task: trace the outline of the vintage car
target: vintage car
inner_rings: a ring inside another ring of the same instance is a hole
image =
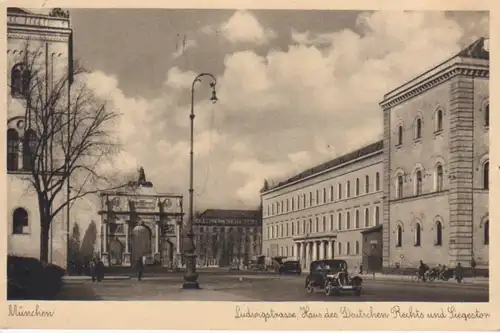
[[[288,274],[299,275],[301,274],[301,269],[300,262],[296,260],[287,260],[289,261],[284,261],[279,268],[278,271],[279,274],[284,275]]]
[[[330,260],[320,260],[311,262],[308,276],[306,278],[305,287],[309,293],[314,292],[315,288],[324,290],[325,295],[329,296],[342,294],[340,292],[351,292],[358,297],[361,293],[363,280],[360,276],[355,275],[353,276],[348,274],[347,267],[347,263],[343,260],[328,259]]]

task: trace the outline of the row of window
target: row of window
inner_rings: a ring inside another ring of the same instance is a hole
[[[413,136],[414,140],[418,140],[422,138],[423,121],[421,117],[417,116],[414,121],[413,126]],[[436,133],[443,131],[443,118],[444,112],[440,109],[438,109],[435,114],[434,131]],[[405,130],[402,125],[398,125],[398,137],[396,146],[400,146],[403,145],[403,139]],[[489,113],[489,104],[484,105],[484,113],[483,117],[484,126],[489,127],[490,120]]]
[[[365,228],[370,226],[370,210],[368,207],[363,210],[364,214],[363,221],[361,219],[362,210],[356,209],[354,213],[354,220],[351,225],[351,211],[337,213],[337,228],[334,227],[334,214],[330,214],[329,219],[329,223],[327,223],[327,215],[323,216],[320,224],[320,218],[316,216],[314,225],[312,219],[308,220],[307,225],[305,218],[300,224],[300,221],[285,222],[279,222],[266,227],[266,239],[273,239],[320,232],[349,230],[354,229]],[[380,222],[380,206],[374,206],[373,225],[378,225]]]
[[[305,193],[301,195],[272,203],[267,206],[267,216],[271,216],[290,212],[311,207],[315,205],[319,205],[324,204],[338,200],[343,200],[344,191],[341,183],[337,183],[337,193],[336,198],[334,187],[332,184],[329,189],[325,188],[316,190],[315,194],[312,190],[307,197]],[[369,175],[365,175],[364,186],[364,194],[369,194],[372,190]],[[354,191],[354,196],[358,196],[361,195],[361,179],[356,177]],[[347,181],[345,189],[345,198],[351,198],[352,194],[351,189],[351,182]],[[375,184],[374,191],[380,191],[380,174],[378,171],[375,176]]]
[[[435,166],[434,176],[435,182],[434,187],[434,191],[438,192],[443,190],[444,176],[443,166],[439,163]],[[422,170],[418,169],[414,172],[413,178],[414,188],[413,195],[418,196],[423,194],[423,174]],[[404,174],[401,172],[397,174],[396,181],[396,198],[400,199],[404,198],[403,183],[404,185]],[[489,161],[486,161],[482,166],[482,188],[488,191],[489,187]]]
[[[438,220],[435,224],[435,233],[434,246],[443,246],[443,224]],[[416,223],[414,231],[414,239],[413,246],[421,246],[422,242],[422,228],[420,223]],[[402,226],[398,225],[396,231],[396,247],[403,247],[403,230]],[[486,221],[483,226],[483,245],[489,245],[489,221]]]
[[[19,152],[23,151],[22,152],[22,170],[33,170],[36,155],[37,143],[37,139],[36,134],[33,130],[29,129],[25,131],[24,137],[21,139],[18,132],[14,129],[7,129],[7,171],[15,171],[20,169],[19,165],[20,159]],[[22,142],[22,148],[19,147]]]

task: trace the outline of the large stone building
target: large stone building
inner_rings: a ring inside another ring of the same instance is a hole
[[[470,266],[472,258],[481,266],[488,266],[489,223],[488,210],[489,167],[489,54],[486,40],[480,39],[456,55],[385,95],[381,104],[384,116],[384,198],[383,221],[384,267],[399,266],[415,267],[421,259],[431,265],[438,264]]]
[[[38,97],[42,98],[46,97],[53,81],[59,80],[60,75],[65,75],[68,64],[69,42],[71,31],[69,15],[57,9],[46,15],[35,14],[21,8],[7,8],[7,84],[8,88],[7,101],[7,217],[8,253],[13,255],[40,258],[40,215],[37,195],[30,182],[36,144],[37,130],[33,120],[27,112],[26,103],[27,89],[33,88],[32,77],[36,75],[45,80],[43,85],[46,89]],[[66,231],[64,219],[61,213],[54,218],[50,231],[48,260],[60,266],[66,266]]]
[[[264,188],[261,193],[263,212],[263,254],[269,257],[283,256],[297,258],[305,269],[311,261],[326,258],[340,258],[346,260],[352,269],[361,265],[363,255],[373,257],[371,248],[364,253],[362,251],[363,238],[361,232],[381,223],[382,179],[382,142],[380,141],[307,170],[270,188]],[[377,267],[381,265],[381,253],[375,254]]]
[[[322,258],[344,258],[352,268],[361,265],[370,270],[378,270],[382,267],[392,271],[396,267],[416,268],[421,260],[431,265],[443,264],[453,266],[460,262],[465,267],[469,267],[472,259],[482,268],[488,268],[489,224],[488,202],[489,176],[489,53],[486,39],[479,39],[461,52],[385,95],[380,104],[383,110],[383,140],[357,151],[313,168],[261,192],[263,207],[263,253],[268,257],[282,256],[298,258],[305,269],[311,260]]]
[[[197,259],[198,266],[226,266],[233,262],[237,261],[243,264],[253,259],[261,253],[262,243],[262,231],[261,214],[260,210],[234,210],[208,209],[196,215],[196,219],[193,225],[195,236]]]
[[[116,191],[107,191],[100,193],[101,201],[101,258],[105,266],[133,266],[139,259],[144,260],[147,265],[155,265],[172,268],[181,266],[181,257],[183,210],[182,194],[157,193],[151,182],[146,181],[142,167],[139,180],[130,184],[126,190]]]

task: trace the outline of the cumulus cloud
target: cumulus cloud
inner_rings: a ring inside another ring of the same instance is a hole
[[[251,12],[244,10],[239,10],[232,15],[227,22],[225,22],[217,26],[209,25],[204,26],[200,29],[204,34],[212,35],[220,32],[225,39],[232,43],[250,43],[258,45],[266,44],[277,37],[276,33],[271,29],[263,27],[255,16]]]
[[[210,88],[206,82],[197,85],[195,129],[195,189],[197,208],[256,206],[264,179],[283,179],[309,167],[382,138],[382,113],[378,106],[383,94],[459,51],[470,36],[484,34],[487,21],[462,25],[439,12],[376,12],[358,16],[356,31],[348,30],[334,31],[317,35],[312,32],[294,32],[293,44],[285,50],[272,50],[262,55],[250,50],[227,53],[224,59],[224,69],[218,77],[217,91],[220,102],[214,105],[210,103]],[[190,85],[195,74],[173,67],[166,74],[164,94],[152,100],[127,97],[121,92],[115,79],[102,73],[94,73],[88,78],[100,96],[106,96],[123,115],[118,127],[125,152],[115,163],[124,167],[141,164],[159,191],[178,191],[187,195],[188,182]],[[270,35],[249,12],[238,11],[223,26],[224,36],[234,42],[251,42],[257,44],[267,42]],[[213,28],[204,27],[205,32],[211,32]]]

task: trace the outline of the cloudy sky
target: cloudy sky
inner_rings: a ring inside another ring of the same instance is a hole
[[[87,81],[100,97],[108,99],[122,115],[118,128],[124,150],[111,167],[126,171],[142,166],[158,191],[187,193],[188,186],[190,85],[197,73],[210,72],[217,77],[218,104],[212,105],[209,100],[211,93],[208,79],[196,86],[195,157],[195,194],[196,208],[250,208],[258,206],[259,192],[265,178],[280,180],[304,169],[379,139],[382,131],[382,114],[378,104],[383,95],[417,74],[453,55],[476,38],[488,35],[488,13],[311,11],[160,10],[80,10],[71,10],[76,57],[93,71]],[[185,37],[184,53],[181,45]]]

